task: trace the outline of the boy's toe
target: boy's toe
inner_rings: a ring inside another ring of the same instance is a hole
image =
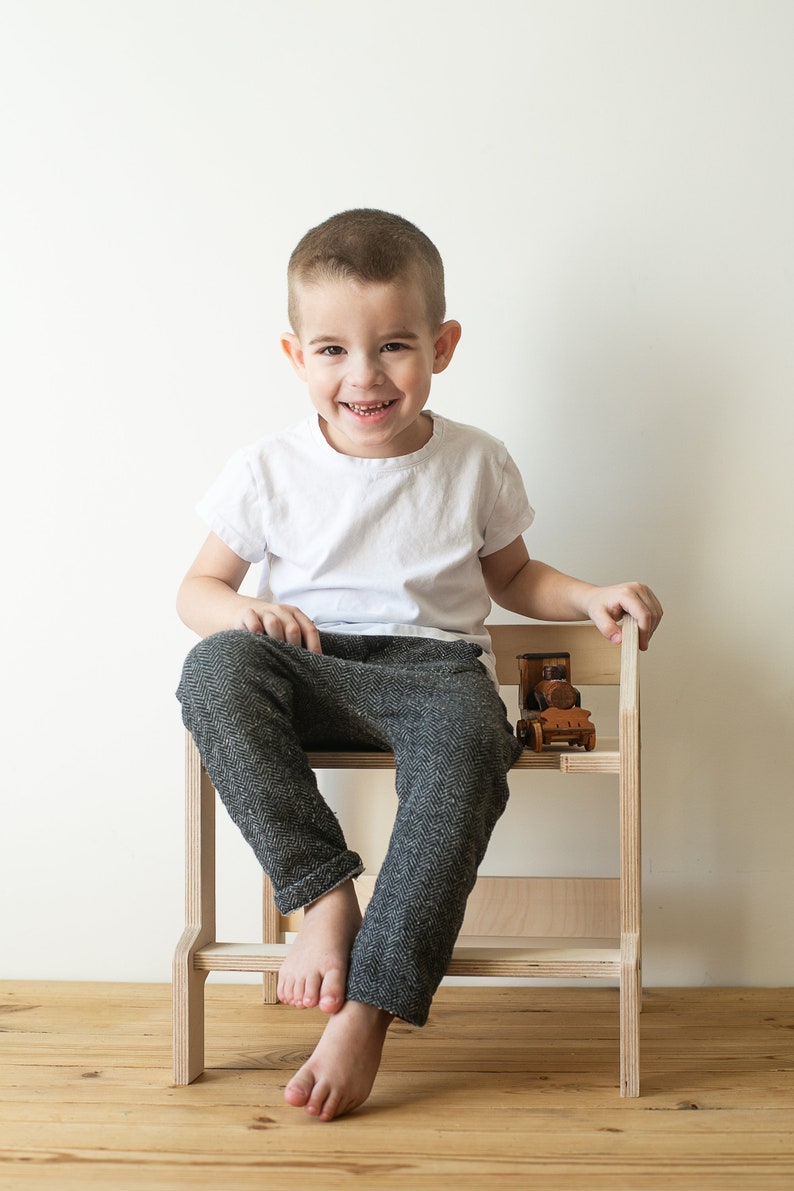
[[[308,1106],[314,1087],[314,1081],[310,1072],[301,1069],[287,1084],[284,1091],[284,1098],[291,1106],[298,1107]]]
[[[304,983],[301,1003],[304,1008],[316,1008],[319,1002],[321,991],[321,978],[319,973],[306,979]]]
[[[333,970],[326,973],[323,979],[317,1002],[322,1011],[331,1014],[338,1012],[345,1003],[346,995],[346,980],[345,973],[337,970]]]
[[[340,1098],[322,1077],[316,1078],[310,1069],[302,1068],[285,1087],[284,1096],[287,1103],[294,1107],[303,1107],[306,1113],[320,1120],[329,1121],[338,1115],[338,1106]]]

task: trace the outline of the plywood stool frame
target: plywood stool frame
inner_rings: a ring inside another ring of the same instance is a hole
[[[591,623],[490,625],[500,685],[518,683],[517,655],[524,652],[570,651],[576,685],[618,687],[618,738],[599,737],[594,751],[563,747],[522,753],[513,770],[542,769],[570,773],[610,774],[616,777],[619,802],[620,870],[616,877],[481,877],[469,899],[466,918],[447,974],[457,976],[574,979],[610,978],[619,981],[620,1049],[620,1094],[636,1098],[640,1089],[639,1035],[641,1000],[641,857],[638,629],[634,619],[624,618],[622,646],[609,645]],[[215,895],[215,794],[190,734],[186,734],[186,924],[174,956],[173,979],[174,1084],[192,1083],[204,1070],[204,984],[209,971],[262,972],[265,1002],[275,1003],[277,973],[288,948],[287,933],[298,925],[277,913],[266,878],[263,888],[263,943],[229,943],[216,940]],[[393,769],[393,756],[380,752],[309,752],[309,763],[316,769]],[[376,878],[361,878],[356,882],[362,905],[368,900]]]

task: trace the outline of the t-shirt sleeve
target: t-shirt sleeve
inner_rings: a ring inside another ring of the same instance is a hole
[[[486,523],[483,545],[479,552],[480,557],[485,557],[507,546],[530,527],[534,518],[534,511],[529,503],[521,475],[511,456],[505,451],[501,480],[493,507]]]
[[[198,513],[214,533],[241,558],[252,564],[263,560],[267,550],[267,544],[259,488],[249,451],[243,449],[233,456],[197,506]]]

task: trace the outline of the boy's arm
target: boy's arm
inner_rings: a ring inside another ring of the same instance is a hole
[[[508,546],[481,559],[482,570],[489,595],[500,607],[537,620],[565,621],[590,619],[607,639],[617,643],[622,639],[618,622],[626,612],[638,621],[640,649],[645,650],[662,616],[662,608],[656,596],[647,585],[635,582],[601,587],[570,577],[539,561],[530,558],[522,538],[518,537]]]
[[[251,565],[233,551],[214,533],[210,533],[180,586],[177,598],[177,611],[185,624],[203,637],[222,630],[239,629],[266,635],[297,645],[303,645],[311,652],[321,653],[319,633],[309,618],[297,607],[272,603],[239,594],[238,589]]]

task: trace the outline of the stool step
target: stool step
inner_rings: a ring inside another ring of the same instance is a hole
[[[554,978],[611,978],[620,976],[620,949],[612,947],[585,947],[547,948],[462,945],[456,948],[447,971],[450,976],[483,976],[517,978],[541,977]],[[278,971],[289,949],[289,944],[213,943],[195,952],[193,963],[194,969],[202,971],[224,971],[262,973]]]
[[[278,971],[289,949],[289,944],[233,943],[216,942],[199,949],[194,956],[193,965],[196,970],[211,971],[253,972],[258,973]]]
[[[599,978],[620,978],[620,949],[613,947],[567,947],[561,948],[537,947],[472,946],[467,944],[456,948],[446,973],[451,976],[480,976],[510,978],[547,978],[570,979]]]

